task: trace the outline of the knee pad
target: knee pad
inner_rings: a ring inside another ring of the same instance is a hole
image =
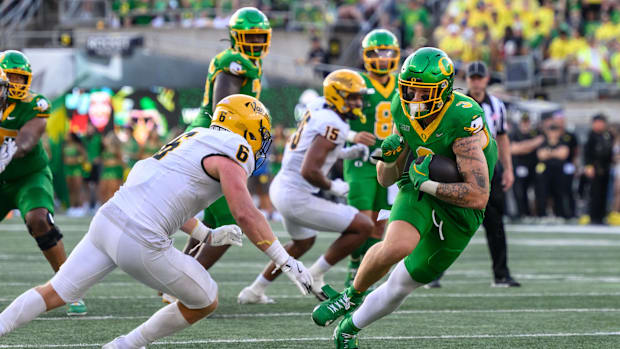
[[[31,227],[27,225],[29,232],[35,239],[39,247],[43,252],[57,245],[58,241],[60,241],[63,237],[63,236],[55,225],[52,215],[48,211],[47,218],[48,223],[52,228],[47,232],[40,236],[34,236],[33,232]]]

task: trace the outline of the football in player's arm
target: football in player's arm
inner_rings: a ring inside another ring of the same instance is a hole
[[[455,261],[467,245],[482,222],[489,193],[489,183],[497,158],[497,145],[490,136],[480,107],[473,99],[453,91],[454,67],[449,57],[440,49],[426,47],[417,50],[405,60],[399,75],[399,95],[392,100],[392,113],[395,132],[384,140],[381,147],[383,160],[377,164],[378,179],[382,185],[398,184],[399,191],[392,208],[385,239],[369,249],[351,286],[340,293],[332,293],[329,300],[318,305],[311,316],[316,324],[324,326],[345,315],[333,334],[337,348],[357,348],[357,333],[363,328],[395,310],[413,290],[433,280]],[[454,160],[463,181],[455,183],[439,183],[429,179],[429,165],[434,153]],[[364,292],[387,273],[396,264],[387,281],[363,299]],[[408,152],[424,158],[422,162],[413,162],[403,175]]]

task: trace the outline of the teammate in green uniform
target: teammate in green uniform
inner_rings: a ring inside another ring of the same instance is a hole
[[[380,156],[380,143],[392,133],[392,119],[390,107],[393,96],[397,94],[396,83],[396,78],[392,73],[397,70],[400,58],[400,50],[396,36],[386,29],[377,29],[367,33],[362,42],[362,55],[366,72],[361,74],[368,90],[374,92],[364,96],[364,107],[363,112],[365,120],[356,119],[348,121],[351,129],[347,138],[351,141],[359,138],[370,142],[359,141],[369,146],[370,152]],[[380,209],[389,209],[388,190],[377,183],[376,160],[370,157],[368,162],[361,159],[351,160],[344,160],[344,180],[349,183],[348,204],[358,209],[364,214],[370,217],[375,224],[374,232],[366,242],[351,254],[345,286],[348,287],[354,278],[364,254],[373,245],[381,240],[385,227],[386,220],[377,220]]]
[[[102,161],[102,171],[99,186],[99,198],[102,205],[108,201],[120,187],[123,181],[125,167],[124,164],[122,150],[122,145],[115,132],[110,130],[103,139],[101,155]],[[154,154],[155,152],[149,153]]]
[[[454,66],[449,57],[439,49],[426,47],[417,50],[405,60],[399,75],[399,96],[394,97],[391,108],[394,122],[393,134],[386,138],[381,145],[382,159],[377,166],[377,179],[382,186],[389,186],[398,180],[399,191],[392,209],[385,239],[371,247],[362,262],[352,286],[339,293],[327,286],[323,289],[331,298],[317,306],[311,315],[316,324],[324,326],[345,315],[334,331],[334,340],[338,348],[358,348],[357,333],[366,326],[397,309],[407,296],[415,289],[433,280],[453,263],[464,249],[482,222],[490,188],[490,181],[497,158],[496,143],[489,134],[482,109],[474,100],[462,94],[453,92]],[[454,160],[464,181],[456,183],[438,183],[429,179],[428,167],[434,153]],[[394,264],[397,264],[387,281],[363,299],[363,293],[386,274]],[[403,172],[409,151],[425,159],[420,163],[413,162],[407,172]]]
[[[2,98],[2,112],[0,120],[0,196],[0,220],[4,219],[8,212],[15,208],[19,209],[29,232],[33,237],[54,271],[58,271],[67,258],[62,241],[62,235],[54,223],[53,216],[54,211],[53,200],[52,174],[48,166],[48,158],[39,139],[45,130],[51,104],[45,97],[29,90],[32,79],[31,66],[25,55],[18,51],[9,50],[0,54],[0,67],[3,71],[1,80],[8,78],[8,98]],[[68,315],[86,315],[86,306],[81,302],[69,306]]]
[[[209,127],[214,106],[223,98],[232,94],[245,94],[259,99],[261,90],[262,64],[262,59],[268,53],[271,37],[271,28],[268,18],[258,9],[251,7],[245,7],[236,11],[230,19],[229,24],[231,47],[221,52],[211,60],[205,86],[204,99],[198,116],[190,125],[186,131],[196,127]],[[236,223],[223,196],[204,211],[204,223],[209,227],[214,228],[224,225]],[[225,252],[230,245],[213,247],[204,245],[198,253],[197,260],[208,270]],[[199,242],[191,238],[183,251],[188,254]]]

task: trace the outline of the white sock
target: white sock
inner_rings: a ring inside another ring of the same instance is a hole
[[[256,292],[262,294],[264,294],[266,289],[272,282],[273,281],[268,280],[264,277],[262,273],[257,276],[257,277],[250,287]]]
[[[31,321],[46,311],[46,305],[42,296],[34,289],[30,289],[17,298],[0,314],[0,337],[12,331],[22,325]]]
[[[386,282],[368,295],[358,309],[353,313],[352,318],[353,324],[360,329],[389,314],[396,310],[413,290],[423,285],[413,280],[407,270],[402,260],[392,272]]]
[[[324,255],[321,255],[317,260],[309,269],[313,277],[318,278],[316,277],[321,277],[333,266],[327,262],[324,257]]]
[[[179,308],[177,302],[166,306],[161,309],[154,314],[145,322],[125,336],[125,343],[132,348],[139,348],[151,343],[160,338],[165,337],[180,331],[190,326],[191,324],[187,322],[181,313]]]

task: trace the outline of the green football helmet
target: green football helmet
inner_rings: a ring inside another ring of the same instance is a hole
[[[399,75],[399,88],[401,103],[404,112],[409,118],[420,119],[430,116],[441,110],[446,103],[452,96],[455,71],[453,63],[446,53],[439,49],[431,47],[424,47],[417,50],[405,59]],[[414,100],[416,94],[423,96],[418,100]]]
[[[26,56],[21,52],[13,50],[8,50],[0,53],[0,67],[9,78],[11,74],[17,74],[25,77],[25,83],[10,82],[8,96],[10,99],[21,100],[27,96],[32,80],[32,74],[30,62]]]
[[[400,52],[398,40],[394,34],[385,29],[376,29],[369,32],[364,38],[362,42],[362,55],[365,68],[367,71],[382,75],[388,74],[398,69],[398,65],[400,58]]]
[[[229,22],[231,46],[235,50],[252,58],[262,58],[268,53],[270,44],[272,30],[268,18],[259,10],[253,7],[245,7],[236,11],[232,16]]]

